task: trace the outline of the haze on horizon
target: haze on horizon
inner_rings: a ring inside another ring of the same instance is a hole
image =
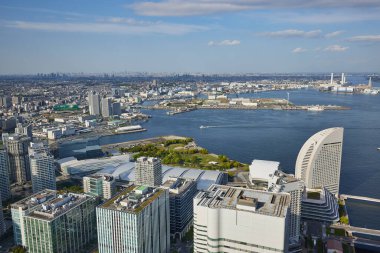
[[[66,1],[38,0],[34,1],[16,0],[0,3],[0,74],[27,74],[57,72],[92,73],[134,71],[159,72],[243,73],[273,72],[378,72],[380,68],[378,57],[380,50],[380,0],[349,0],[345,1],[333,0],[285,0],[281,1],[269,0],[150,0],[134,1],[120,0],[100,1],[96,0]]]

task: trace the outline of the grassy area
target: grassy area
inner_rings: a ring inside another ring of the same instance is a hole
[[[320,200],[320,192],[307,192],[307,198],[316,200]]]
[[[240,170],[248,170],[248,165],[230,159],[224,155],[209,154],[208,150],[196,146],[191,138],[184,139],[167,140],[153,144],[144,144],[128,148],[121,148],[120,151],[125,152],[134,153],[134,160],[141,156],[156,157],[160,158],[163,164],[185,167],[209,170],[227,170],[233,168]]]
[[[188,242],[193,241],[193,234],[194,236],[193,226],[191,226],[189,230],[182,239],[183,242]]]
[[[341,236],[343,237],[346,236],[346,233],[344,229],[337,229],[327,228],[326,231],[327,235],[334,234],[332,235]]]
[[[319,253],[323,253],[325,252],[325,248],[322,240],[320,239],[317,240],[317,246],[316,244],[317,248],[317,252]]]
[[[355,249],[351,246],[347,244],[343,243],[342,246],[343,248],[343,252],[346,253],[355,253]]]
[[[349,225],[349,221],[348,214],[346,212],[345,206],[345,202],[343,201],[339,201],[339,210],[340,222],[343,224]]]
[[[79,193],[83,193],[83,189],[81,185],[82,184],[77,184],[79,183],[72,180],[64,180],[66,181],[61,181],[57,182],[57,189],[59,193],[62,192],[68,192]]]

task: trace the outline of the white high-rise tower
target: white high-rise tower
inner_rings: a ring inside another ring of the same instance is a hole
[[[315,188],[324,187],[332,193],[337,195],[339,192],[339,188],[342,152],[343,136],[344,129],[339,127],[322,130],[315,134],[307,140],[299,152],[296,163],[295,174],[296,178],[303,180],[307,188]]]
[[[95,94],[95,92],[89,92],[88,96],[89,110],[90,115],[100,115],[101,110],[100,109],[100,98],[99,94]]]
[[[372,77],[369,77],[368,87],[371,88],[372,88]]]
[[[345,84],[345,75],[346,74],[342,73],[341,80],[341,84]]]
[[[331,79],[330,84],[333,84],[334,74],[335,73],[331,73]]]
[[[160,159],[151,157],[141,157],[137,159],[135,166],[135,183],[138,185],[142,185],[154,187],[155,186],[160,186],[162,183],[162,172],[161,163]]]

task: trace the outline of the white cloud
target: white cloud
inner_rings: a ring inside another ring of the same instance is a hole
[[[41,22],[17,21],[11,21],[0,23],[1,26],[25,30],[36,30],[58,32],[78,32],[101,33],[137,34],[144,34],[151,33],[173,35],[178,35],[187,33],[207,30],[207,28],[203,26],[171,23],[155,22],[149,22],[137,21],[133,19],[127,19],[113,18],[113,20],[108,20],[108,22],[91,22],[81,23],[61,22],[57,23]]]
[[[360,36],[355,36],[348,39],[349,41],[354,42],[380,42],[380,35],[362,35]]]
[[[292,53],[302,53],[308,51],[308,50],[304,48],[299,47],[294,49],[293,48]]]
[[[365,13],[356,11],[355,9],[348,10],[346,9],[343,11],[338,9],[336,10],[323,13],[304,13],[299,11],[297,12],[294,11],[290,12],[283,12],[273,17],[272,16],[268,17],[272,20],[275,19],[279,21],[285,22],[307,24],[321,24],[342,23],[346,23],[367,21],[380,20],[380,15],[378,15],[379,10],[376,8],[372,9],[368,9]]]
[[[321,0],[284,0],[280,1],[276,0],[163,0],[159,1],[140,1],[126,7],[132,8],[137,14],[148,16],[185,16],[204,15],[218,13],[260,9],[301,9],[324,8],[340,8],[344,7],[349,8],[359,8],[380,7],[380,1],[376,0],[346,0],[343,2],[339,1]]]
[[[335,32],[331,32],[326,34],[325,35],[326,38],[330,38],[338,36],[342,34],[344,32],[342,31],[333,31]]]
[[[292,29],[288,29],[288,30],[277,31],[273,32],[268,32],[262,33],[262,35],[270,37],[275,37],[290,38],[294,37],[313,38],[320,37],[323,31],[319,30],[305,31]]]
[[[324,51],[335,52],[343,52],[349,49],[349,47],[345,47],[340,45],[331,45],[326,47],[322,50]]]
[[[238,40],[224,40],[222,41],[218,41],[220,42],[214,41],[209,41],[208,44],[210,46],[235,46],[240,45],[241,42]]]

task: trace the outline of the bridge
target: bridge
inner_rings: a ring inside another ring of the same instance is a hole
[[[343,194],[341,194],[340,197],[344,199],[351,199],[360,200],[373,202],[380,203],[380,199],[370,198],[371,197],[358,196]]]
[[[356,227],[348,225],[334,224],[330,226],[332,227],[330,228],[335,228],[347,230],[345,231],[352,233],[357,233],[369,235],[380,236],[380,230],[371,229],[365,228]]]

